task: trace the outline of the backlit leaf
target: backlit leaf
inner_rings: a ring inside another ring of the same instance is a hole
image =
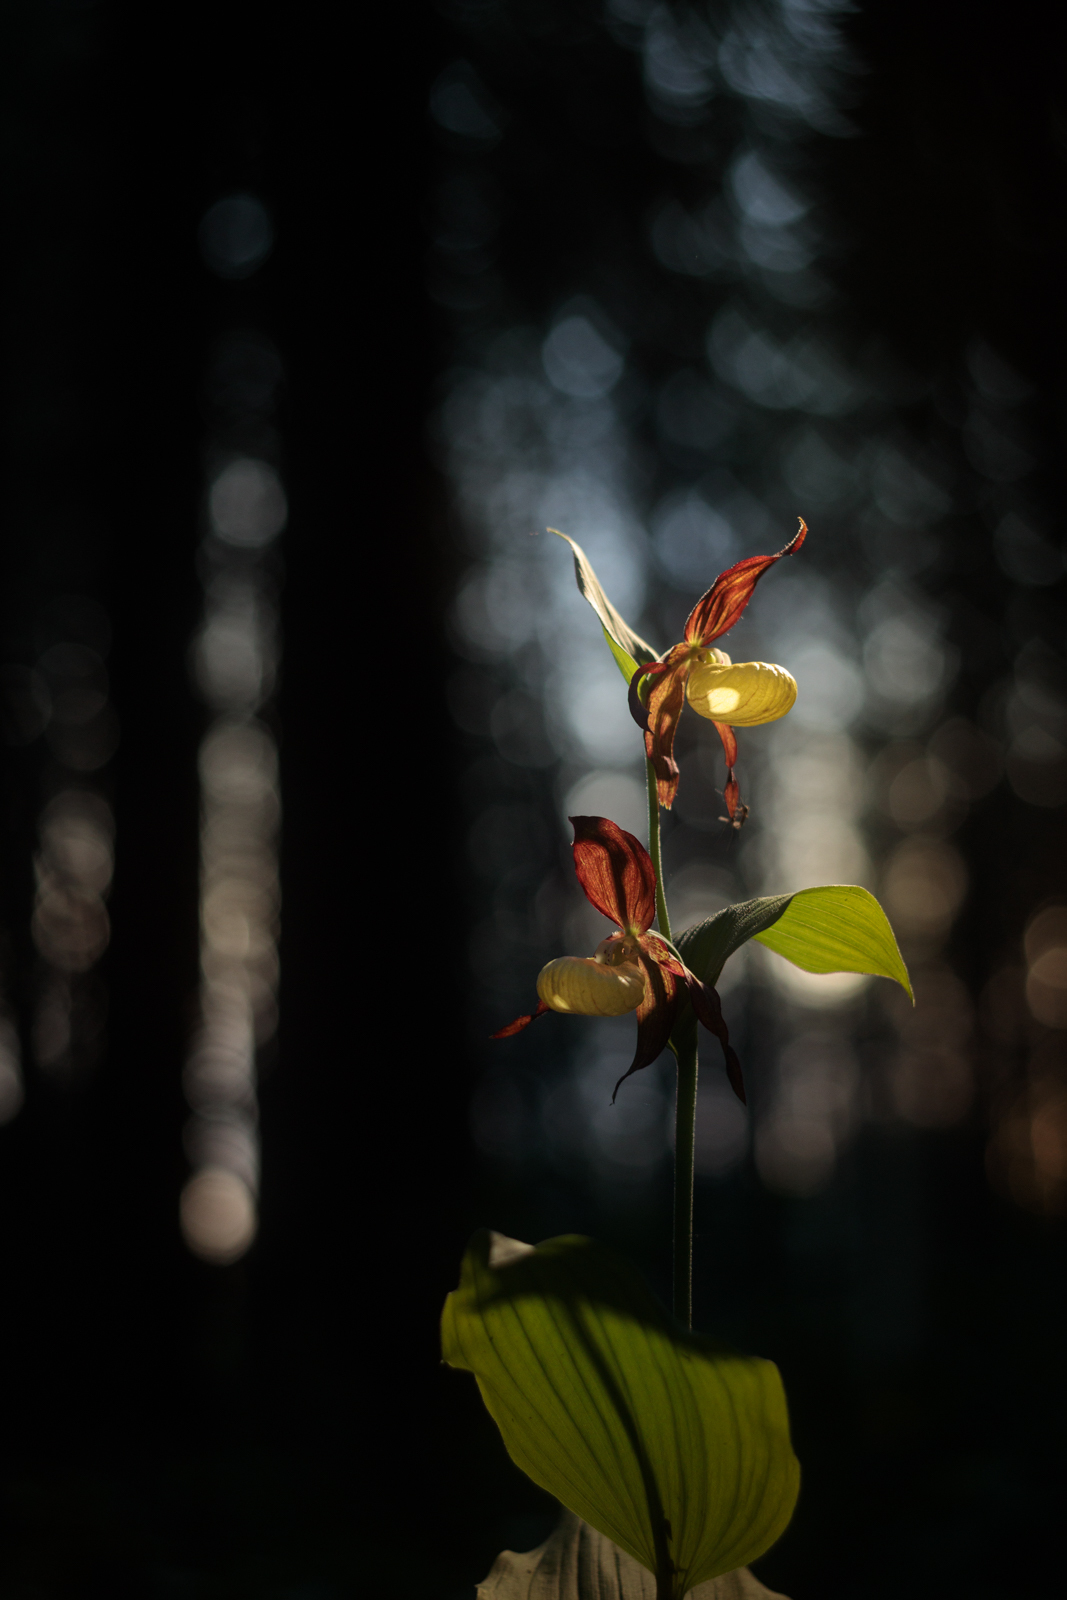
[[[612,636],[608,629],[602,625],[602,629],[606,641],[619,669],[628,685],[629,685],[639,664]]]
[[[638,665],[658,659],[656,652],[632,630],[609,600],[583,550],[571,537],[555,529],[548,529],[568,542],[573,552],[576,578],[579,590],[599,618],[616,662],[628,686]]]
[[[787,909],[766,929],[755,935],[759,942],[805,970],[815,973],[850,972],[884,976],[900,984],[913,1000],[909,976],[890,924],[878,901],[867,890],[855,885],[832,885],[802,890],[793,895]]]
[[[477,1587],[476,1600],[656,1600],[656,1581],[650,1573],[611,1541],[569,1512],[565,1512],[558,1527],[540,1547],[527,1553],[502,1552],[485,1581]],[[786,1600],[763,1586],[746,1567],[701,1583],[689,1593],[689,1600]]]
[[[635,1270],[611,1250],[588,1239],[566,1235],[533,1248],[484,1232],[475,1236],[464,1258],[460,1286],[447,1300],[441,1322],[444,1361],[472,1371],[511,1457],[531,1478],[657,1577],[656,1600],[678,1600],[697,1584],[748,1564],[777,1540],[791,1517],[799,1486],[799,1468],[790,1443],[785,1398],[777,1368],[769,1361],[731,1354],[672,1322]]]
[[[828,885],[798,891],[794,894],[760,898],[727,907],[709,919],[686,930],[676,941],[687,966],[708,983],[715,984],[727,958],[752,937],[804,970],[815,973],[852,972],[886,977],[900,984],[911,997],[910,980],[890,925],[878,901],[867,890],[855,885]]]

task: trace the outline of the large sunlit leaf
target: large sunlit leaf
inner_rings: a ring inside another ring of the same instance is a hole
[[[811,973],[850,972],[882,976],[899,983],[913,1000],[909,976],[888,919],[876,898],[862,887],[851,885],[829,885],[798,891],[780,917],[755,936],[760,943]]]
[[[656,652],[632,630],[609,600],[583,550],[570,536],[555,529],[548,529],[568,542],[573,552],[576,578],[579,590],[595,612],[602,625],[607,641],[618,666],[628,685],[638,665],[658,659]]]
[[[565,1235],[534,1249],[483,1231],[474,1237],[464,1259],[460,1287],[447,1299],[441,1324],[444,1361],[472,1372],[512,1458],[532,1479],[658,1577],[657,1600],[680,1600],[694,1585],[746,1565],[769,1547],[789,1522],[799,1487],[799,1468],[791,1447],[785,1398],[777,1368],[769,1361],[731,1354],[674,1324],[634,1269],[608,1248],[588,1239]]]
[[[680,934],[676,942],[688,967],[707,982],[714,985],[727,958],[749,939],[754,939],[805,970],[814,973],[849,972],[883,976],[900,984],[911,997],[910,980],[891,927],[878,901],[866,890],[856,885],[828,885],[798,891],[794,894],[760,898],[731,906]]]
[[[477,1587],[476,1600],[657,1600],[655,1578],[629,1555],[571,1512],[565,1512],[557,1529],[540,1547],[527,1553],[501,1552],[486,1580]],[[746,1567],[699,1584],[690,1593],[690,1600],[786,1600],[763,1586]]]

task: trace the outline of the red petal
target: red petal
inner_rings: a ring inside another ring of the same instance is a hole
[[[634,1058],[626,1073],[618,1080],[613,1093],[613,1102],[623,1081],[632,1074],[654,1062],[667,1046],[677,1011],[685,994],[673,973],[644,950],[638,958],[646,974],[645,995],[636,1012],[638,1024],[637,1046]]]
[[[697,1016],[704,1026],[718,1037],[722,1046],[728,1079],[735,1093],[742,1103],[747,1103],[739,1059],[729,1042],[728,1030],[722,1014],[721,1003],[716,990],[703,983],[687,969],[685,977],[689,997]]]
[[[520,1016],[511,1023],[489,1037],[493,1040],[503,1039],[517,1034],[551,1009],[543,1002],[539,1001],[536,1009],[533,1013]]]
[[[737,746],[733,729],[727,724],[714,722],[713,725],[718,733],[723,746],[727,768],[727,781],[723,791],[729,820],[734,821],[740,802],[740,791],[733,769],[737,759]]]
[[[605,817],[570,817],[575,833],[573,849],[576,872],[587,898],[603,914],[625,931],[645,932],[654,920],[656,880],[651,858],[638,839]]]
[[[712,724],[718,733],[723,746],[727,767],[732,770],[737,760],[737,750],[736,739],[732,727],[726,724],[716,722]]]
[[[684,637],[687,643],[707,646],[735,625],[746,606],[760,577],[772,565],[785,556],[795,553],[803,545],[807,532],[806,524],[800,518],[800,529],[792,541],[774,555],[747,558],[723,572],[694,608],[686,623]]]
[[[729,1083],[742,1103],[747,1103],[740,1062],[730,1042],[717,990],[703,983],[669,952],[655,934],[641,940],[641,952],[638,957],[646,976],[645,994],[636,1012],[638,1027],[637,1047],[633,1062],[614,1087],[613,1102],[624,1079],[653,1062],[667,1046],[681,1003],[688,997],[700,1022],[721,1041]]]
[[[660,664],[661,674],[652,682],[648,704],[648,730],[645,735],[646,752],[656,774],[659,805],[669,809],[676,795],[680,773],[673,755],[673,743],[678,723],[685,701],[685,684],[689,668],[689,651],[687,645],[679,644],[672,648],[664,662]]]

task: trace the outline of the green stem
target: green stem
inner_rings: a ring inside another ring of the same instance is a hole
[[[663,885],[658,795],[654,768],[652,762],[646,758],[646,770],[648,801],[649,851],[656,877],[656,905],[659,930],[668,940],[673,940]]]
[[[695,1018],[693,1028],[677,1046],[677,1074],[673,1259],[674,1271],[674,1312],[676,1319],[688,1328],[692,1326],[692,1254],[695,1127],[698,1077]],[[646,760],[649,828],[649,850],[656,876],[656,902],[659,930],[668,940],[673,940],[663,883],[659,809],[655,772],[651,761]]]
[[[692,1328],[692,1284],[695,1133],[698,1080],[698,1049],[695,1025],[678,1043],[677,1058],[676,1130],[675,1149],[673,1306],[675,1318],[686,1328]]]

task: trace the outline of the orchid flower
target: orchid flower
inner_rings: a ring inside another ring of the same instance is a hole
[[[650,928],[655,914],[656,877],[652,860],[638,839],[605,817],[570,817],[575,833],[573,849],[576,874],[587,897],[597,910],[616,924],[616,931],[600,942],[592,958],[559,957],[544,966],[537,980],[538,1007],[492,1035],[495,1040],[512,1036],[549,1011],[588,1016],[619,1016],[635,1010],[638,1024],[637,1049],[632,1063],[619,1082],[654,1061],[667,1045],[678,1013],[688,998],[701,1022],[721,1040],[729,1081],[743,1103],[745,1095],[739,1060],[731,1047],[717,992],[700,981],[685,965],[674,946]]]
[[[808,530],[801,518],[800,529],[793,539],[777,554],[746,558],[722,573],[694,607],[685,625],[683,640],[659,656],[630,629],[606,597],[579,545],[562,533],[573,549],[579,588],[598,615],[618,665],[628,679],[630,710],[645,736],[646,753],[655,771],[659,804],[669,810],[677,792],[680,772],[673,755],[674,737],[685,699],[698,714],[713,722],[724,748],[727,770],[724,794],[730,821],[738,828],[746,815],[734,771],[738,751],[733,730],[777,720],[790,710],[798,694],[795,680],[783,667],[763,662],[735,663],[712,643],[737,624],[762,574],[777,561],[800,550]]]

